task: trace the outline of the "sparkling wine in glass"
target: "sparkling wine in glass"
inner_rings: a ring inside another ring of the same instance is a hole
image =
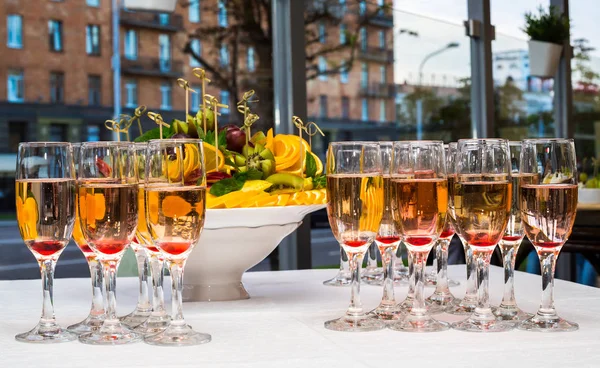
[[[146,207],[146,222],[152,242],[164,258],[169,268],[172,282],[172,313],[171,322],[165,330],[155,335],[146,335],[144,341],[149,344],[167,346],[188,346],[211,342],[211,336],[194,330],[185,321],[182,308],[183,273],[187,258],[199,241],[204,224],[206,209],[206,176],[202,141],[195,139],[164,139],[149,141],[146,151],[145,191]]]
[[[136,159],[132,144],[126,142],[88,142],[81,145],[78,178],[78,204],[81,228],[86,241],[96,254],[104,270],[106,309],[106,317],[100,329],[80,336],[79,340],[84,343],[98,345],[117,345],[140,341],[142,336],[120,322],[116,315],[116,275],[118,265],[125,251],[133,239],[137,225],[138,205],[138,180],[135,168]]]
[[[394,143],[391,173],[392,203],[392,214],[396,228],[408,250],[412,259],[414,280],[414,296],[410,310],[402,319],[389,325],[390,329],[409,332],[430,332],[448,330],[449,324],[436,320],[427,313],[424,297],[424,269],[429,252],[442,233],[446,217],[448,205],[448,192],[443,141],[403,141]]]
[[[396,229],[393,219],[391,207],[393,199],[392,194],[391,164],[392,162],[393,146],[393,142],[379,142],[381,153],[383,177],[383,214],[377,235],[375,239],[375,243],[381,255],[383,272],[383,294],[382,299],[378,307],[371,311],[369,315],[375,318],[383,320],[398,320],[402,315],[403,311],[396,303],[394,291],[394,265],[395,255],[397,251],[401,240],[400,235]]]
[[[360,299],[360,270],[365,253],[375,238],[379,229],[383,212],[384,193],[383,186],[381,156],[379,144],[375,142],[335,142],[330,144],[327,156],[327,186],[328,202],[327,209],[330,226],[335,237],[348,256],[352,277],[350,306],[343,317],[325,322],[325,327],[332,330],[341,331],[370,331],[382,329],[386,326],[381,320],[371,318],[364,312]]]
[[[520,175],[536,175],[537,183],[521,183],[519,198],[522,222],[525,233],[535,248],[540,260],[542,273],[542,302],[537,312],[533,317],[522,322],[517,328],[524,330],[545,332],[564,331],[573,331],[578,329],[578,324],[563,319],[555,312],[553,291],[555,263],[562,247],[570,236],[575,219],[578,197],[576,156],[573,139],[528,139],[523,141],[520,159]]]
[[[54,272],[57,260],[71,238],[75,217],[75,174],[73,164],[72,149],[70,143],[46,142],[20,143],[18,148],[15,190],[16,196],[17,222],[24,242],[38,262],[40,268],[43,288],[43,303],[41,319],[32,330],[15,336],[17,341],[35,343],[51,343],[73,341],[78,336],[60,327],[55,320],[53,293]]]
[[[478,302],[474,312],[466,320],[454,323],[452,327],[459,330],[477,332],[499,332],[513,329],[515,324],[496,319],[490,307],[489,300],[489,262],[496,246],[504,234],[510,217],[512,184],[509,147],[508,141],[501,139],[469,139],[459,140],[456,154],[457,170],[456,182],[451,193],[456,232],[461,235],[472,251],[477,272]]]
[[[538,184],[538,174],[519,174],[519,168],[521,149],[521,142],[509,142],[509,146],[511,158],[512,175],[511,212],[506,230],[498,245],[502,254],[503,259],[504,277],[504,287],[503,298],[499,306],[492,309],[495,316],[500,319],[510,321],[520,321],[532,317],[532,315],[521,310],[517,305],[514,292],[514,274],[515,262],[518,250],[524,237],[524,231],[521,219],[521,212],[519,206],[519,194],[521,185],[526,184]]]
[[[100,329],[102,325],[106,315],[104,307],[103,290],[104,287],[102,267],[95,253],[89,246],[83,235],[78,208],[77,196],[75,196],[76,201],[75,205],[76,217],[73,230],[72,237],[75,242],[85,257],[89,267],[92,286],[92,304],[89,314],[83,321],[67,327],[68,330],[79,335]],[[81,143],[72,144],[73,152],[73,157],[76,175],[78,177]]]

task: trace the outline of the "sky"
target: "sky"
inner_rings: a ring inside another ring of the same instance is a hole
[[[423,67],[424,82],[428,83],[433,79],[438,84],[443,81],[450,83],[461,77],[470,76],[470,40],[465,34],[462,24],[467,18],[467,0],[394,0],[394,48],[395,60],[394,71],[396,83],[402,83],[406,80],[413,83],[418,81],[419,65],[427,54],[442,48],[450,42],[457,42],[460,47],[449,49],[428,60]],[[528,11],[536,12],[539,5],[548,6],[550,0],[491,0],[491,21],[496,29],[496,39],[492,44],[493,52],[517,49],[527,50],[527,36],[521,31],[524,21],[524,13]],[[590,41],[590,45],[598,48],[591,54],[598,59],[594,59],[593,68],[600,72],[600,31],[598,25],[600,18],[600,0],[570,0],[570,11],[572,39],[584,37]],[[397,33],[403,28],[418,32],[418,38]]]

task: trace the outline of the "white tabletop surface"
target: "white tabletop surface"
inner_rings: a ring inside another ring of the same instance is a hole
[[[341,316],[349,301],[349,288],[324,287],[320,282],[334,275],[333,270],[246,273],[243,279],[252,299],[231,302],[187,303],[183,307],[187,320],[196,330],[211,333],[213,341],[202,346],[179,348],[163,348],[140,343],[116,347],[90,346],[76,342],[44,345],[18,343],[13,336],[34,327],[41,310],[41,286],[39,280],[0,282],[0,367],[153,367],[157,366],[180,367],[382,367],[386,366],[425,367],[599,367],[600,361],[600,290],[560,280],[556,281],[556,306],[563,317],[579,323],[581,329],[576,332],[547,334],[517,331],[489,334],[466,333],[452,330],[438,333],[416,334],[386,330],[364,333],[332,332],[323,327],[323,321]],[[90,287],[88,279],[58,279],[55,283],[55,303],[57,319],[64,326],[77,322],[86,316],[90,302]],[[516,294],[522,308],[533,313],[539,304],[541,281],[540,276],[516,273]],[[124,314],[134,308],[137,278],[122,278],[117,281],[119,313]],[[491,292],[493,304],[500,302],[502,286],[502,269],[493,267],[491,271]],[[362,289],[362,300],[367,309],[377,305],[381,296],[381,288],[365,285]],[[450,266],[450,277],[461,281],[461,286],[452,289],[458,297],[464,294],[465,266]],[[396,287],[397,299],[402,300],[406,294],[406,287]],[[460,318],[443,314],[440,319],[453,322]]]

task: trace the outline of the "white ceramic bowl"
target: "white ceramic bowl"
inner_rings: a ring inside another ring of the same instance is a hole
[[[250,298],[241,281],[243,273],[263,260],[280,244],[281,240],[298,228],[307,214],[326,207],[324,205],[314,205],[310,206],[294,206],[228,209],[207,209],[205,226],[199,243],[191,254],[186,264],[183,295],[184,301],[220,301],[245,299]]]
[[[600,203],[600,189],[592,188],[579,188],[578,197],[578,202],[582,203],[591,204]]]

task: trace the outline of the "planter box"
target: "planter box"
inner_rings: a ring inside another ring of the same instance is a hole
[[[531,40],[528,42],[529,48],[529,55],[530,75],[545,78],[554,76],[557,70],[563,46],[561,45],[545,42]]]
[[[177,3],[177,0],[124,0],[124,7],[129,10],[153,11],[158,12],[173,12]]]

